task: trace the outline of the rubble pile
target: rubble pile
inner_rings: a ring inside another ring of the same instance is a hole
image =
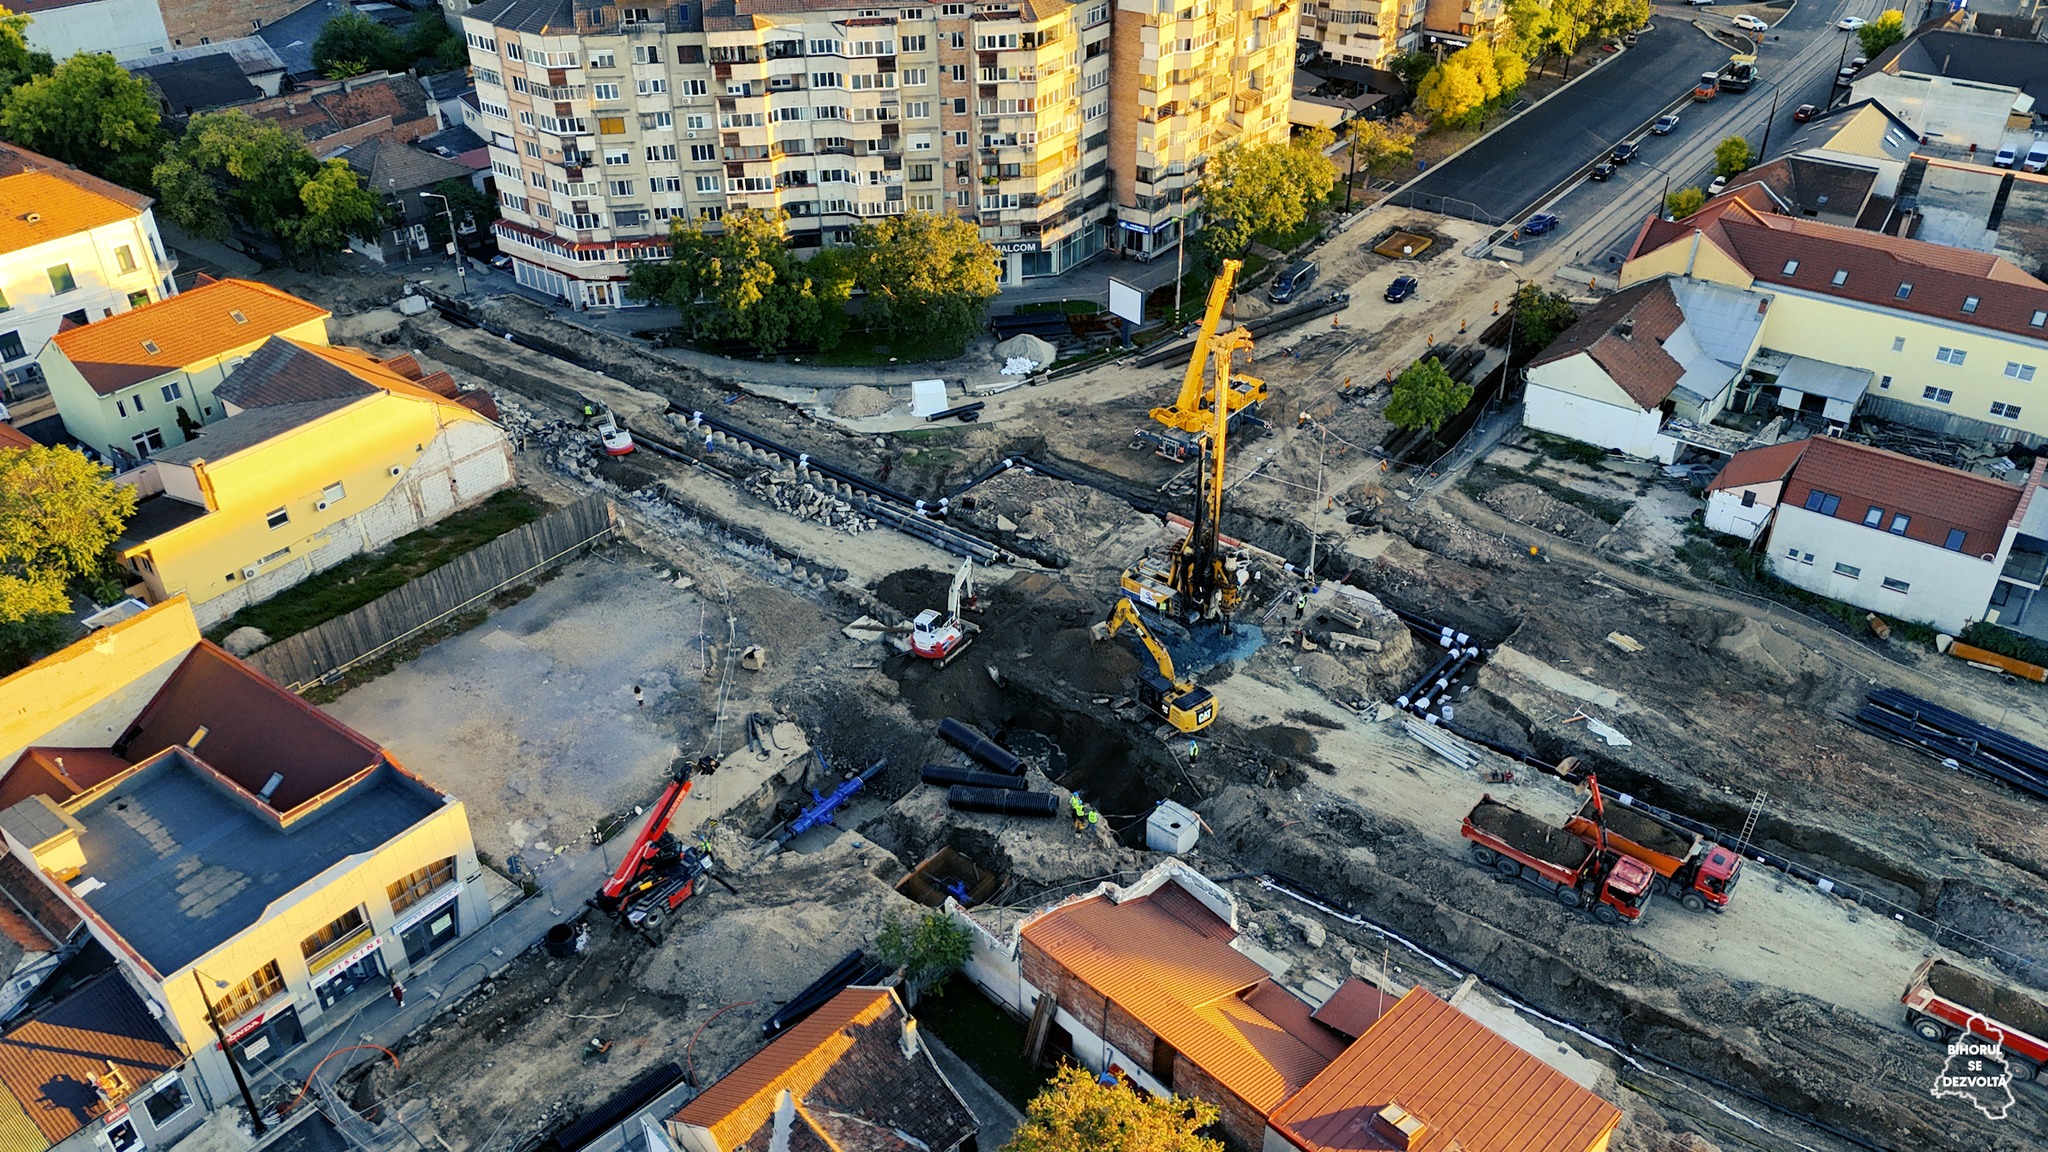
[[[1137,510],[1124,500],[1100,490],[1038,474],[1019,466],[975,487],[966,497],[953,501],[951,518],[979,536],[999,542],[1012,551],[1060,569],[1074,564],[1123,567],[1167,539],[1160,521]]]
[[[748,477],[744,485],[747,491],[777,509],[800,519],[814,521],[853,535],[879,526],[876,520],[860,512],[854,504],[785,473],[762,468]]]
[[[839,391],[831,401],[831,411],[840,417],[861,418],[880,416],[888,413],[897,406],[897,402],[889,393],[867,385],[853,385]]]

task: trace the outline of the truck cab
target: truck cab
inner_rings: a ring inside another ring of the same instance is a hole
[[[1713,99],[1718,94],[1720,86],[1720,76],[1718,72],[1703,73],[1693,89],[1692,98],[1695,102],[1703,102]]]
[[[1692,890],[1700,895],[1708,906],[1718,911],[1725,910],[1740,875],[1743,860],[1724,846],[1713,845],[1699,860]]]
[[[1612,857],[1599,896],[1601,902],[1613,908],[1625,922],[1639,921],[1652,895],[1656,874],[1648,865],[1627,856],[1617,854]]]

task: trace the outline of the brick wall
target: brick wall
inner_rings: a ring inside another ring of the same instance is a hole
[[[1222,1109],[1221,1124],[1226,1140],[1232,1147],[1243,1150],[1256,1150],[1262,1146],[1267,1121],[1259,1110],[1227,1090],[1209,1074],[1185,1059],[1176,1061],[1174,1078],[1171,1086],[1176,1095],[1197,1098],[1217,1104]]]
[[[289,14],[302,6],[305,0],[159,0],[159,7],[174,47],[199,45],[203,39],[218,42],[250,36],[256,32],[255,20],[266,25]]]

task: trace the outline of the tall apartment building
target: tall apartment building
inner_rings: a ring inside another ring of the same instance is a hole
[[[581,305],[618,305],[631,260],[664,255],[671,218],[714,220],[737,208],[783,209],[799,248],[844,243],[860,220],[917,211],[953,213],[974,222],[1005,257],[1004,284],[1066,272],[1108,247],[1152,253],[1178,240],[1171,222],[1205,153],[1234,139],[1285,139],[1295,16],[1284,0],[1203,0],[1164,15],[1123,0],[1073,5],[1060,0],[861,9],[841,0],[715,0],[710,4],[631,9],[581,0],[486,0],[462,14],[503,214],[495,230],[522,283]]]
[[[1319,42],[1326,57],[1342,63],[1384,68],[1394,56],[1422,48],[1421,32],[1430,6],[1427,0],[1311,0],[1302,8],[1300,37]],[[1476,9],[1483,6],[1485,0],[1471,0],[1466,6]]]

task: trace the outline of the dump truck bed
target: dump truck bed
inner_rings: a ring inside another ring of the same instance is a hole
[[[1567,832],[1511,807],[1485,798],[1467,816],[1473,826],[1521,853],[1575,873],[1582,869],[1593,850],[1586,842]]]
[[[2048,1006],[2017,990],[1992,983],[1968,971],[1937,958],[1926,971],[1925,982],[1935,994],[1999,1023],[2021,1030],[2035,1037],[2048,1039]]]

